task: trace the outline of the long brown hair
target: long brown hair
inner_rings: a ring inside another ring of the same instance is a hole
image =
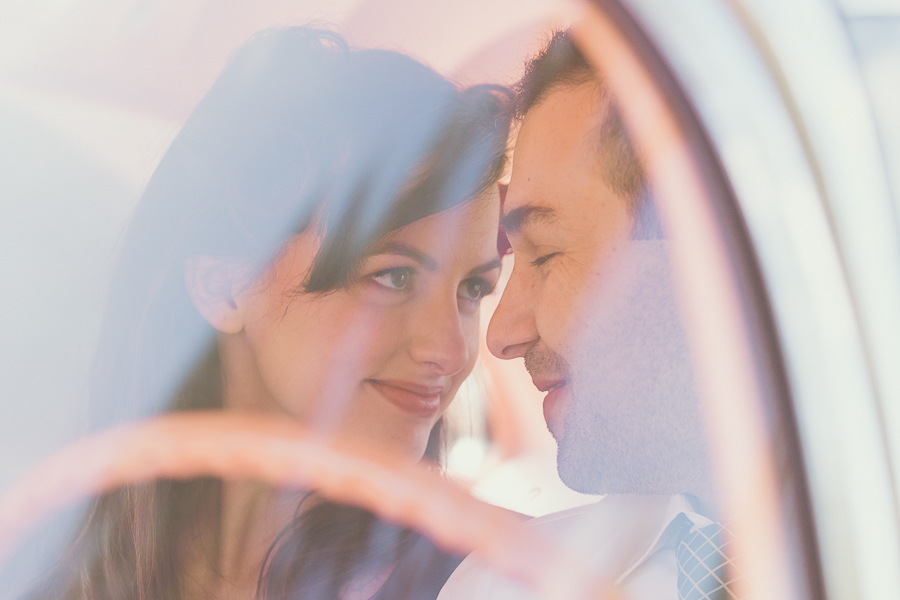
[[[259,33],[237,53],[187,121],[150,180],[125,237],[110,290],[93,377],[93,429],[169,410],[221,409],[223,375],[214,332],[193,307],[184,284],[182,267],[189,256],[204,255],[241,258],[262,271],[288,238],[308,226],[314,213],[321,210],[325,223],[323,243],[301,293],[327,293],[347,284],[367,249],[384,234],[477,197],[497,181],[504,167],[508,124],[504,90],[489,85],[459,91],[434,71],[396,52],[352,49],[335,33],[306,28],[287,28]],[[82,530],[32,597],[102,600],[177,600],[189,593],[185,564],[201,559],[215,573],[219,548],[222,483],[214,478],[185,481],[161,481],[119,489],[98,498],[91,506]],[[359,565],[404,554],[414,542],[417,534],[392,527],[358,509],[318,501],[289,524],[270,551],[260,576],[259,595],[276,599],[315,589],[323,592],[303,597],[334,597]],[[426,453],[435,461],[440,447],[440,428],[435,428]]]

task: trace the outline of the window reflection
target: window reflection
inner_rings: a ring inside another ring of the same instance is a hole
[[[89,145],[70,114],[89,115],[168,149],[148,182],[120,244],[87,402],[72,402],[75,374],[53,389],[65,435],[35,446],[44,450],[75,434],[69,414],[88,421],[91,434],[132,422],[138,428],[108,435],[97,470],[79,467],[91,452],[70,450],[40,476],[73,475],[45,505],[21,500],[42,495],[39,482],[18,496],[21,513],[43,518],[80,493],[99,494],[88,508],[78,507],[56,534],[39,531],[7,564],[7,576],[27,597],[442,598],[590,596],[615,591],[628,598],[689,597],[703,589],[714,597],[785,596],[782,531],[797,527],[781,513],[766,409],[731,261],[709,205],[732,201],[706,182],[669,110],[615,67],[635,59],[592,11],[551,39],[545,17],[564,13],[535,2],[517,11],[515,25],[474,27],[443,55],[440,37],[402,31],[384,2],[343,9],[336,31],[300,28],[264,30],[234,53],[219,79],[193,80],[156,105],[131,68],[149,40],[170,28],[153,2],[123,18],[128,55],[73,68],[73,82],[111,74],[115,85],[72,110],[46,138],[73,181],[99,182],[90,212],[106,215],[106,249],[151,169],[125,161],[129,142]],[[21,85],[4,87],[5,100],[47,117],[61,97]],[[213,73],[214,59],[184,50],[196,63],[180,70]],[[242,24],[247,34],[275,21],[257,13]],[[118,114],[107,108],[125,89],[135,95]],[[106,275],[91,274],[95,305]],[[185,421],[144,419],[188,411]],[[380,49],[394,35],[403,53]],[[37,78],[59,76],[45,61]],[[155,450],[153,440],[169,440],[171,451]],[[24,125],[20,139],[30,138],[40,127]],[[453,11],[434,8],[434,23]]]

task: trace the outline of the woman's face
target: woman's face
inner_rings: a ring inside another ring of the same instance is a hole
[[[281,413],[355,443],[373,444],[418,460],[422,455],[432,428],[474,366],[478,349],[480,299],[494,289],[501,270],[496,241],[500,203],[495,192],[467,204],[421,219],[384,237],[364,259],[353,283],[334,292],[306,294],[300,291],[321,241],[314,225],[292,239],[270,268],[252,287],[234,299],[243,324],[239,332],[223,336],[222,346],[226,377],[226,406]]]

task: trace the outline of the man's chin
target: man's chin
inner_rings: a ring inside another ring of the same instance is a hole
[[[574,462],[566,458],[564,449],[559,439],[557,438],[558,447],[557,456],[557,469],[559,477],[565,486],[574,491],[584,494],[590,494],[594,495],[604,493],[602,484],[599,480],[599,473],[593,472],[588,473],[578,462]]]

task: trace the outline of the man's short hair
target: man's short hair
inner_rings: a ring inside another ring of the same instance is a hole
[[[515,118],[521,121],[527,112],[543,102],[550,93],[560,88],[592,84],[596,85],[598,97],[606,113],[602,122],[593,133],[596,143],[598,167],[604,180],[610,188],[624,199],[635,221],[633,239],[657,239],[663,237],[653,202],[648,193],[643,169],[623,124],[618,110],[602,79],[573,42],[567,31],[556,31],[544,49],[526,65],[523,77],[513,88],[514,98],[512,106]]]

